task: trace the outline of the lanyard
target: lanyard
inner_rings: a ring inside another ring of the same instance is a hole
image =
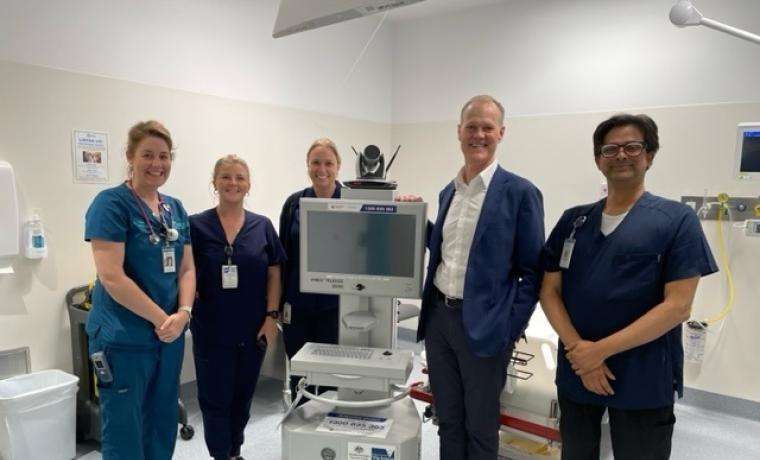
[[[233,252],[234,250],[232,245],[228,244],[224,247],[224,252],[227,257],[227,265],[232,265],[231,256],[232,258]]]
[[[147,213],[145,209],[147,207],[143,201],[139,197],[130,183],[128,183],[128,187],[141,212],[144,220],[149,230],[149,241],[156,246],[160,241],[160,237],[156,231],[154,230]],[[170,220],[171,222],[171,209],[169,205],[163,201],[160,194],[158,194],[159,200],[158,213],[159,220],[164,228],[164,232],[167,242],[167,246],[170,241],[176,241],[178,237],[178,232],[167,224],[163,214],[162,209],[169,213]]]
[[[587,218],[587,216],[583,215],[584,216],[579,216],[574,220],[573,224],[573,228],[569,237],[568,236],[568,240],[573,241],[575,240],[575,235],[577,230],[586,222]]]
[[[568,238],[564,242],[560,257],[559,266],[560,268],[569,269],[571,258],[574,250],[575,242],[575,237],[576,231],[587,221],[587,216],[583,215],[576,218],[573,223],[573,228],[571,233]]]

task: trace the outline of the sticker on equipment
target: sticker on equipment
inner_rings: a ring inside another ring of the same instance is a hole
[[[353,442],[348,442],[348,460],[400,460],[400,457],[396,456],[395,446],[382,445]]]
[[[394,420],[380,417],[372,417],[330,412],[315,430],[321,432],[330,432],[356,436],[361,436],[375,438],[386,438]]]

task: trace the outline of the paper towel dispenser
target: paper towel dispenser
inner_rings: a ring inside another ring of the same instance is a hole
[[[0,257],[14,256],[19,253],[19,223],[18,202],[13,169],[9,163],[0,160]]]

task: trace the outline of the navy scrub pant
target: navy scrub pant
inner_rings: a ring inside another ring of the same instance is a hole
[[[110,367],[113,378],[111,383],[98,382],[102,427],[101,451],[103,460],[170,460],[173,454],[178,430],[178,415],[179,378],[184,350],[184,333],[172,343],[156,342],[152,344],[138,345],[117,344],[103,341],[96,335],[89,340],[89,353],[103,351]]]
[[[303,346],[307,342],[338,344],[339,326],[339,307],[330,308],[315,312],[305,311],[292,306],[290,324],[283,324],[283,334],[286,352],[290,360]],[[297,384],[301,377],[293,376],[290,380],[291,396],[295,398]],[[330,390],[326,387],[321,387],[319,393]],[[311,386],[306,388],[313,393],[316,389]],[[308,399],[304,397],[300,404],[306,403]]]
[[[207,344],[200,338],[194,337],[193,347],[198,391],[198,398],[204,425],[204,436],[210,455],[216,459],[226,459],[240,455],[240,449],[244,441],[244,429],[250,417],[251,403],[265,353],[253,341],[231,346],[220,346]]]
[[[675,420],[672,405],[660,408],[639,410],[625,410],[596,405],[577,403],[560,394],[559,401],[561,414],[560,421],[560,431],[562,439],[562,460],[598,460],[600,455],[601,420],[606,408],[609,413],[610,430],[614,459],[619,460],[666,460],[670,457],[672,436]]]
[[[510,346],[505,352],[492,357],[478,357],[471,352],[467,343],[460,308],[449,308],[438,299],[427,320],[425,343],[429,376],[439,426],[440,460],[496,460],[498,455],[500,419],[500,396],[506,380],[507,364],[514,347]]]

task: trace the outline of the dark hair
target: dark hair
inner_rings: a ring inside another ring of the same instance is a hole
[[[607,134],[614,128],[625,126],[634,126],[642,133],[647,153],[655,154],[660,148],[657,124],[648,116],[643,114],[634,115],[624,113],[613,116],[599,124],[593,134],[594,154],[596,156],[600,155],[604,140]]]

